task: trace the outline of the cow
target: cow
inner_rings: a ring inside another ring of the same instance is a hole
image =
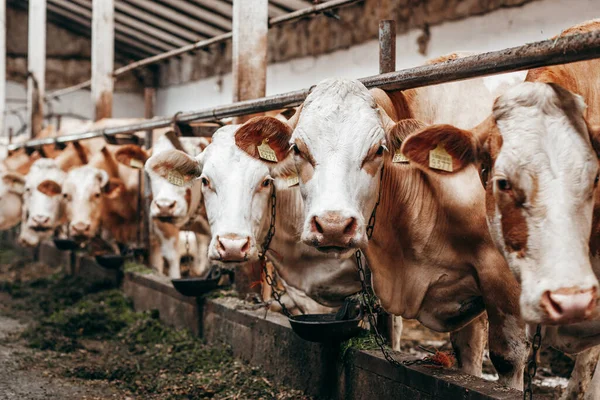
[[[430,329],[449,332],[463,371],[480,376],[486,330],[483,312],[487,310],[490,326],[489,334],[490,356],[504,385],[522,388],[522,369],[527,353],[527,345],[518,305],[518,284],[505,278],[511,276],[505,261],[494,245],[485,226],[485,217],[482,207],[484,196],[475,168],[449,183],[402,162],[394,162],[395,151],[412,126],[411,114],[432,112],[432,123],[438,118],[465,119],[465,124],[479,122],[491,106],[494,96],[492,85],[482,79],[452,84],[451,88],[441,86],[387,94],[382,91],[369,92],[358,80],[330,79],[317,85],[290,121],[293,131],[285,127],[255,130],[236,144],[250,156],[260,158],[258,148],[266,139],[273,153],[298,174],[303,208],[299,211],[298,238],[307,246],[342,262],[353,257],[357,249],[363,249],[372,272],[373,287],[383,306],[390,313],[407,318],[415,318]],[[372,239],[368,240],[366,233],[367,223],[379,197],[380,202]],[[506,86],[518,80],[513,76],[506,78]],[[495,90],[503,90],[502,80],[496,82]],[[436,113],[443,106],[455,109]]]
[[[25,179],[25,186],[23,195],[22,222],[22,234],[19,238],[19,245],[32,247],[37,246],[41,240],[50,238],[61,222],[63,215],[61,190],[66,174],[54,159],[38,159],[32,166]]]
[[[197,256],[193,258],[190,271],[191,276],[202,276],[208,269],[207,248],[210,231],[206,218],[199,183],[191,187],[183,187],[174,185],[167,179],[147,170],[150,180],[153,199],[150,206],[150,214],[155,228],[154,233],[158,239],[158,246],[153,246],[151,260],[153,268],[162,275],[166,265],[168,276],[173,279],[181,278],[180,252],[179,248],[185,243],[180,240],[182,230],[194,231],[195,235],[194,242],[198,244]],[[175,138],[169,134],[158,137],[151,151],[152,154],[159,154],[179,147],[194,155],[200,152],[209,143],[203,138]],[[150,153],[143,150],[138,146],[132,145],[126,145],[117,150],[115,157],[121,164],[128,166],[143,165]]]
[[[542,333],[544,343],[569,353],[579,353],[574,374],[582,380],[590,379],[595,369],[600,350],[590,347],[599,343],[600,335],[597,305],[598,275],[600,271],[600,191],[598,187],[598,156],[600,152],[600,95],[597,89],[600,84],[600,76],[591,72],[600,69],[600,61],[594,60],[529,70],[526,82],[512,88],[497,99],[490,116],[475,127],[458,127],[450,125],[425,126],[410,135],[403,144],[402,152],[415,165],[451,180],[464,169],[473,167],[479,170],[486,195],[485,208],[489,230],[497,247],[507,260],[513,273],[521,283],[520,307],[523,318],[531,324],[545,324]],[[445,147],[456,166],[452,171],[439,171],[429,167],[429,151],[439,145]],[[600,27],[597,19],[566,30],[561,35],[593,31]],[[568,390],[582,396],[585,391],[571,380]]]
[[[2,172],[0,175],[0,201],[2,202],[2,206],[0,209],[0,230],[8,230],[18,225],[21,220],[22,210],[22,195],[24,190],[25,180],[24,176],[15,172]]]

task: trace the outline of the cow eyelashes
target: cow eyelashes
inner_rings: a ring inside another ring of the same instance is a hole
[[[300,156],[302,155],[297,145],[296,144],[292,144],[292,151],[293,151],[295,155]]]
[[[382,145],[380,145],[376,153],[374,153],[378,156],[382,156],[384,152],[388,150],[386,146]]]

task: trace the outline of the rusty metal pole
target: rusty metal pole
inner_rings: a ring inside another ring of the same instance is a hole
[[[31,0],[29,4],[28,27],[28,66],[27,103],[28,113],[27,123],[30,125],[28,131],[30,139],[36,137],[41,130],[43,123],[44,105],[46,57],[46,0]]]
[[[396,20],[381,20],[379,23],[379,74],[383,73],[394,72],[396,68]]]
[[[142,229],[143,235],[142,239],[144,248],[148,250],[147,257],[147,261],[151,260],[150,253],[151,255],[151,229],[152,223],[150,215],[151,198],[152,196],[150,178],[148,174],[144,171],[143,174],[144,189],[143,194],[143,224]],[[147,78],[144,91],[145,111],[145,118],[149,119],[154,117],[155,102],[156,94],[156,74],[152,70]],[[153,130],[150,129],[145,132],[144,148],[148,151],[153,145]],[[150,266],[153,268],[158,266]]]

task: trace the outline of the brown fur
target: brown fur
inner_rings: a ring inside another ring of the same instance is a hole
[[[258,151],[258,147],[264,140],[268,140],[268,144],[275,153],[278,161],[282,161],[286,156],[289,150],[289,143],[292,133],[292,129],[286,124],[272,117],[255,117],[248,121],[238,129],[235,135],[235,141],[237,146],[254,158],[260,159]]]
[[[390,156],[393,157],[396,151],[400,149],[404,141],[409,135],[426,127],[426,124],[418,120],[414,119],[405,119],[397,122],[394,127],[386,132],[386,137],[387,145],[389,149]]]
[[[115,153],[115,157],[118,162],[128,167],[131,166],[131,160],[138,160],[145,164],[148,158],[148,154],[140,147],[136,145],[129,144],[121,146]]]
[[[152,171],[162,176],[168,176],[169,171],[177,171],[183,175],[185,181],[189,182],[200,175],[200,172],[198,164],[195,160],[185,153],[178,150],[169,150],[153,156],[147,164]],[[174,158],[173,154],[180,154]]]
[[[38,185],[37,190],[46,195],[52,197],[60,194],[62,190],[61,186],[56,182],[51,180],[44,180]]]

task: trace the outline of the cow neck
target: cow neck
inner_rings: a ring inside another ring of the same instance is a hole
[[[298,225],[303,217],[303,205],[301,195],[298,187],[294,187],[280,190],[275,187],[276,203],[275,234],[271,241],[269,248],[272,251],[268,253],[269,257],[276,257],[282,255],[284,250],[289,246],[294,246],[298,244],[300,240]],[[271,217],[272,198],[269,199],[260,231],[260,244],[264,241],[268,233]]]

